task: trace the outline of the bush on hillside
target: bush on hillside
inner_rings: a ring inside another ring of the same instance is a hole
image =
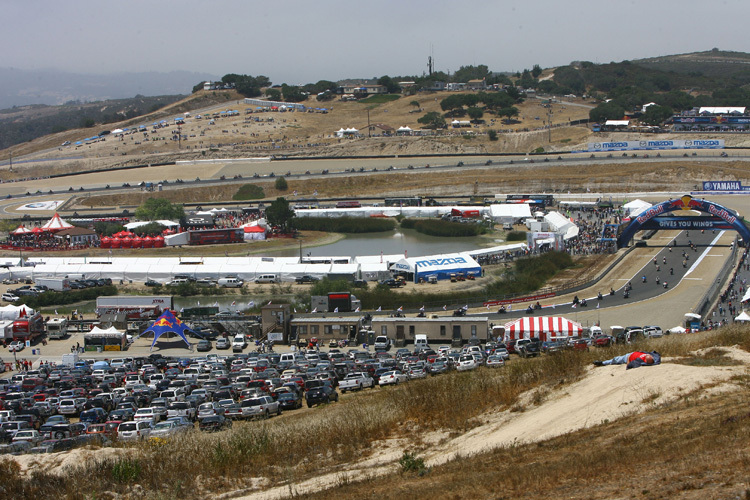
[[[248,200],[261,199],[265,197],[265,194],[263,188],[257,185],[251,184],[243,184],[233,196],[232,200]]]

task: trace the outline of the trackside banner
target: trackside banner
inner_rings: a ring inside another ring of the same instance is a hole
[[[696,140],[659,140],[637,141],[624,141],[604,142],[588,143],[588,152],[626,151],[627,150],[662,150],[685,149],[724,149],[725,143],[724,139]]]
[[[743,186],[740,181],[703,181],[703,191],[735,192],[738,191],[750,191],[750,186]]]

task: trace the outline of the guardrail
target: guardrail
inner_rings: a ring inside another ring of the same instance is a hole
[[[738,242],[740,236],[735,236],[730,257],[725,262],[718,274],[719,277],[715,280],[703,296],[699,302],[695,312],[700,315],[703,320],[709,311],[716,297],[725,285],[730,274],[731,269],[734,267],[739,245]]]

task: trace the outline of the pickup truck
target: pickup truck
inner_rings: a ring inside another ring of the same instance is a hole
[[[520,357],[525,358],[537,356],[541,355],[541,342],[537,339],[520,339],[517,343],[515,347],[516,351]]]
[[[346,375],[344,379],[339,382],[339,390],[343,393],[350,390],[360,390],[365,387],[374,388],[374,380],[368,374],[361,372],[354,372]]]
[[[391,340],[386,336],[378,336],[375,341],[374,345],[375,351],[386,351],[390,350],[391,346]]]
[[[304,284],[306,283],[313,284],[319,281],[319,279],[315,277],[308,275],[302,275],[304,276],[299,276],[295,278],[295,283],[300,284]]]
[[[259,397],[244,399],[240,404],[243,418],[269,418],[271,414],[281,415],[281,408],[278,402],[273,400],[272,396],[259,396]]]

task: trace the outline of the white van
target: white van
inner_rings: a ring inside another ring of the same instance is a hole
[[[423,350],[429,348],[429,347],[426,334],[418,334],[416,335],[415,336],[415,351]]]
[[[234,352],[241,352],[247,345],[246,339],[244,334],[239,334],[234,337],[232,344],[232,348]]]
[[[217,284],[221,287],[230,288],[240,288],[244,285],[243,281],[237,278],[233,277],[225,277],[227,278],[222,278],[218,280]]]
[[[290,363],[294,364],[298,362],[302,358],[301,354],[300,354],[296,352],[289,352],[287,353],[282,353],[280,359],[279,363]]]
[[[279,281],[278,277],[274,274],[263,274],[258,276],[254,279],[255,283],[278,283]]]

